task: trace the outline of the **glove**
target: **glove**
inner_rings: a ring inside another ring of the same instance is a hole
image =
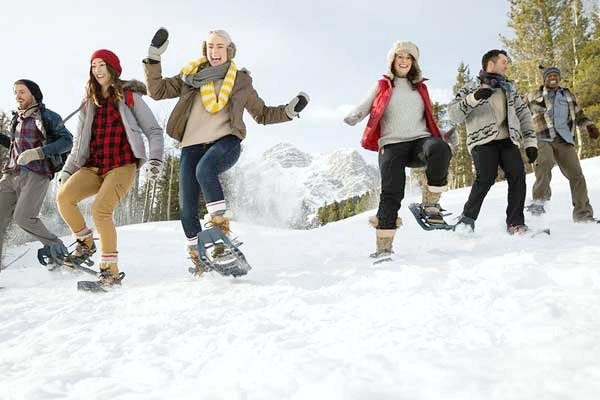
[[[344,118],[344,122],[349,125],[352,126],[356,125],[361,119],[361,117],[362,117],[360,113],[353,113],[351,114],[350,114]]]
[[[290,101],[285,108],[285,112],[290,119],[292,119],[298,116],[300,112],[304,109],[310,100],[309,95],[303,92],[298,92],[300,93]]]
[[[45,159],[44,151],[40,147],[35,148],[23,151],[17,158],[17,165],[26,165],[33,161]]]
[[[159,28],[152,39],[151,43],[148,50],[148,57],[146,58],[156,61],[161,61],[161,56],[166,50],[169,42],[168,39],[168,31],[164,28]]]
[[[538,149],[535,147],[529,147],[525,149],[525,150],[529,163],[534,163],[538,156]]]
[[[598,128],[593,124],[591,124],[587,126],[588,133],[591,139],[597,139],[600,135]]]
[[[492,95],[493,91],[491,88],[481,88],[474,92],[474,98],[479,101],[480,100],[489,98]]]
[[[156,181],[159,177],[162,170],[162,162],[161,160],[153,159],[149,159],[144,165],[144,171],[148,179],[151,180]]]
[[[64,170],[60,170],[62,171],[58,172],[57,177],[58,186],[60,187],[69,179],[72,174]]]

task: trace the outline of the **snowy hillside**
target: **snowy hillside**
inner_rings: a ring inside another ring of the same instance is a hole
[[[76,292],[76,280],[88,277],[66,272],[48,272],[38,265],[33,250],[0,274],[0,344],[0,399],[25,399],[437,399],[599,399],[600,388],[600,225],[573,225],[568,184],[556,169],[553,184],[554,199],[545,217],[526,221],[534,228],[550,226],[552,236],[512,237],[504,233],[505,183],[496,184],[488,196],[474,235],[422,231],[404,207],[400,213],[406,223],[395,240],[396,261],[372,266],[367,256],[374,246],[374,231],[367,226],[367,213],[311,231],[295,231],[233,223],[233,230],[246,241],[242,248],[254,268],[245,279],[228,279],[212,274],[199,279],[188,276],[179,223],[158,223],[119,228],[121,263],[127,275],[122,288],[103,295]],[[593,203],[600,214],[600,159],[583,161]],[[458,214],[469,192],[465,189],[445,194],[443,205]],[[10,254],[18,254],[23,248],[11,248]]]
[[[343,200],[377,188],[379,184],[379,173],[375,167],[366,163],[360,154],[354,150],[338,150],[327,154],[315,155],[304,153],[292,145],[283,143],[266,150],[259,159],[242,159],[229,175],[231,178],[230,191],[236,194],[232,206],[234,213],[243,219],[263,221],[264,225],[279,227],[293,226],[302,228],[311,225],[318,208],[335,200]]]

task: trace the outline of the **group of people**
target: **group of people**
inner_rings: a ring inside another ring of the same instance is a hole
[[[286,104],[267,107],[254,88],[249,72],[235,65],[236,46],[227,32],[222,30],[211,31],[202,45],[202,56],[186,64],[174,77],[163,77],[161,59],[168,46],[168,32],[162,27],[153,38],[143,63],[146,83],[121,80],[122,69],[118,55],[106,49],[96,50],[90,57],[86,95],[78,111],[78,126],[74,139],[59,115],[45,108],[41,88],[32,80],[20,79],[13,84],[17,108],[8,135],[0,134],[0,143],[10,150],[0,183],[0,232],[5,231],[10,219],[42,243],[46,255],[67,265],[85,261],[97,251],[93,234],[78,206],[79,202],[93,195],[92,218],[99,237],[100,257],[99,284],[108,285],[119,284],[122,277],[118,265],[117,235],[112,213],[132,187],[138,169],[143,167],[146,178],[157,179],[161,173],[164,142],[163,130],[142,97],[146,93],[156,100],[178,98],[166,126],[166,134],[180,142],[179,200],[180,216],[189,256],[199,275],[204,269],[197,246],[199,233],[203,228],[199,212],[199,199],[203,195],[208,213],[206,223],[229,235],[230,212],[218,176],[233,166],[240,156],[240,144],[247,134],[242,115],[246,109],[259,124],[272,124],[292,121],[311,100],[301,91]],[[560,71],[554,67],[544,70],[544,85],[524,101],[506,76],[509,60],[505,51],[493,50],[484,54],[479,78],[459,90],[455,99],[449,106],[449,116],[456,124],[465,123],[467,128],[467,145],[475,163],[476,179],[457,226],[473,230],[484,198],[496,179],[498,165],[504,170],[508,183],[507,231],[512,234],[524,232],[525,171],[519,148],[524,145],[528,161],[535,164],[536,180],[533,192],[534,205],[539,208],[550,199],[550,171],[556,162],[572,185],[575,222],[594,221],[585,182],[573,144],[576,127],[586,128],[591,137],[598,138],[598,129],[583,113],[572,92],[560,86]],[[376,229],[376,256],[391,254],[396,229],[402,224],[397,213],[404,197],[405,167],[426,167],[421,206],[430,224],[444,223],[439,203],[441,195],[448,188],[448,169],[452,154],[450,133],[442,133],[438,127],[419,63],[419,49],[412,42],[398,42],[389,50],[384,75],[373,87],[364,101],[343,120],[352,126],[370,115],[361,143],[366,149],[378,151],[381,176],[381,194],[377,215],[368,219]],[[61,216],[76,238],[76,248],[70,252],[61,240],[43,225],[39,213],[50,182],[56,174],[59,187],[56,203]],[[143,136],[149,142],[147,153]]]
[[[596,222],[588,197],[586,184],[574,144],[576,128],[586,130],[593,139],[599,138],[598,128],[584,114],[573,93],[560,85],[560,70],[554,66],[543,70],[543,85],[525,99],[518,93],[513,83],[506,77],[510,59],[505,50],[490,50],[482,56],[482,69],[476,79],[459,89],[454,100],[448,106],[449,118],[456,124],[465,124],[467,132],[466,144],[475,166],[476,177],[455,229],[473,231],[484,199],[497,178],[498,167],[502,168],[508,184],[508,205],[506,211],[506,227],[508,234],[522,234],[528,230],[524,216],[526,192],[525,166],[519,148],[524,147],[528,163],[534,163],[536,179],[533,189],[532,213],[544,213],[543,203],[550,200],[550,183],[552,167],[557,164],[570,183],[574,208],[573,217],[574,222]],[[444,224],[439,201],[448,184],[448,169],[452,155],[449,143],[452,135],[441,133],[433,116],[432,106],[419,63],[419,49],[413,42],[397,42],[388,52],[385,75],[372,87],[367,97],[343,119],[348,125],[354,125],[369,115],[361,144],[367,149],[377,151],[381,176],[381,193],[377,215],[368,219],[376,230],[376,250],[372,257],[387,256],[393,252],[392,245],[396,231],[402,222],[397,214],[404,196],[406,167],[425,167],[426,183],[422,185],[422,199],[421,208],[430,224]]]

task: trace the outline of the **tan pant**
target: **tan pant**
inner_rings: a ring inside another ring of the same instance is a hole
[[[57,203],[59,211],[63,219],[69,226],[72,232],[78,232],[86,227],[85,220],[77,206],[80,201],[96,194],[92,207],[92,217],[100,238],[100,247],[102,254],[117,252],[117,236],[113,218],[113,212],[120,202],[126,195],[133,184],[136,172],[136,164],[128,164],[128,165],[116,168],[102,175],[98,175],[98,169],[85,167],[80,169],[74,174],[67,181],[60,189],[57,195]]]
[[[593,218],[593,210],[590,204],[588,196],[586,183],[576,151],[575,146],[567,143],[560,139],[550,142],[538,141],[538,157],[534,165],[534,169],[536,178],[532,192],[533,200],[537,202],[542,202],[550,200],[551,196],[550,182],[552,177],[551,170],[557,163],[562,173],[569,181],[573,207],[573,220],[577,222]]]

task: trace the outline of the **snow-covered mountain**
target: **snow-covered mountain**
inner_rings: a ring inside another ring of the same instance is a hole
[[[375,167],[366,163],[360,154],[354,150],[338,150],[327,154],[313,155],[305,153],[290,144],[282,143],[267,150],[257,159],[243,158],[225,178],[229,193],[227,197],[236,216],[251,221],[261,221],[266,225],[282,227],[307,227],[312,224],[317,209],[325,204],[346,199],[377,188],[379,184],[379,173]]]
[[[242,249],[254,270],[240,279],[224,278],[211,272],[198,279],[188,274],[183,234],[178,221],[118,227],[120,265],[127,274],[122,287],[105,294],[77,293],[76,281],[90,276],[59,271],[49,272],[38,264],[35,254],[38,244],[6,249],[8,262],[28,248],[27,254],[0,273],[0,379],[1,400],[266,399],[325,399],[514,400],[553,399],[594,400],[600,398],[600,225],[572,223],[569,184],[556,169],[552,183],[553,198],[544,217],[525,217],[532,230],[550,226],[551,236],[510,236],[505,233],[506,182],[496,183],[485,200],[474,234],[422,231],[404,206],[399,212],[405,223],[396,235],[394,261],[373,266],[368,256],[375,246],[374,230],[368,226],[366,213],[313,230],[288,230],[233,221],[232,228],[245,242]],[[600,158],[582,161],[592,204],[600,210]],[[444,206],[457,216],[468,196],[469,187],[444,194]],[[405,205],[416,200],[417,193],[406,198]],[[529,174],[527,181],[529,191],[534,177]]]

